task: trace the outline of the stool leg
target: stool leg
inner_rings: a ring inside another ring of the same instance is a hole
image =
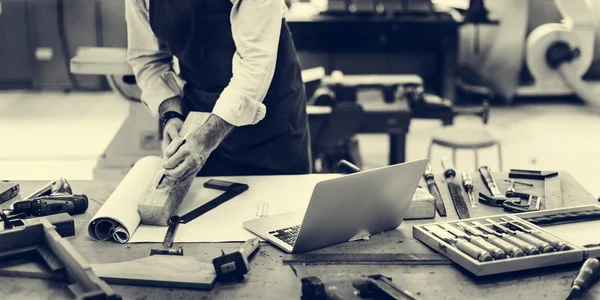
[[[497,145],[498,150],[498,154],[499,168],[500,168],[499,171],[502,172],[503,168],[502,153],[501,144],[499,141]]]
[[[427,155],[429,162],[430,164],[431,162],[431,156],[432,152],[433,142],[430,142],[428,149],[428,153]]]
[[[473,148],[474,154],[475,170],[478,170],[478,165],[479,167],[478,160],[478,149],[475,147]]]
[[[456,168],[456,148],[452,148],[452,161],[455,168]]]

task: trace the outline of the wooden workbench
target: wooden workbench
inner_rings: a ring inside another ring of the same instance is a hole
[[[297,265],[291,266],[281,263],[286,254],[265,243],[251,263],[252,269],[243,283],[218,285],[211,291],[202,291],[113,285],[114,290],[127,299],[299,299],[301,294],[300,277],[345,272],[365,274],[379,273],[392,277],[394,282],[425,299],[564,299],[571,281],[580,265],[571,265],[557,268],[529,271],[492,278],[475,278],[455,265],[422,265],[418,264],[402,265]],[[88,221],[117,186],[118,181],[72,181],[72,185],[75,193],[85,193],[92,199],[86,215],[75,216],[77,235],[68,239],[89,263],[104,263],[126,261],[148,256],[151,248],[155,248],[158,244],[119,244],[107,242],[93,242],[87,237],[85,229]],[[435,252],[412,238],[412,225],[432,222],[432,220],[406,222],[397,230],[372,236],[369,241],[351,242],[319,250],[314,253],[344,254],[361,253],[383,253],[428,254],[435,257]],[[0,299],[62,299],[71,296],[64,282],[4,277],[0,279]],[[566,172],[561,172],[562,198],[563,206],[571,206],[597,203],[595,199]],[[239,247],[239,243],[207,244],[184,244],[185,253],[207,262],[220,253],[221,249],[233,250]],[[438,182],[449,216],[445,218],[437,218],[437,222],[456,218],[445,183]],[[502,213],[501,209],[479,205],[472,212],[473,217]],[[25,195],[41,186],[43,182],[21,182],[21,195]],[[600,286],[592,288],[585,299],[600,299]],[[495,178],[503,191],[506,187],[504,183],[507,174],[496,174]],[[473,175],[476,190],[484,189],[478,176]]]

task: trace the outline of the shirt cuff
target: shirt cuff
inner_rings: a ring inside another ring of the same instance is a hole
[[[214,107],[212,113],[218,116],[230,124],[237,127],[256,124],[264,118],[266,114],[266,106],[262,103],[244,95],[244,94],[236,91],[230,88],[226,88],[221,94]]]
[[[160,105],[166,100],[183,94],[183,87],[186,82],[173,72],[169,71],[157,77],[156,81],[149,82],[142,90],[141,100],[147,106],[151,114],[155,117],[160,117],[159,110]]]

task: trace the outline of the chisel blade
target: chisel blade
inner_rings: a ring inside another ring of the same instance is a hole
[[[433,176],[431,165],[427,164],[425,171],[423,175],[427,185],[429,191],[435,199],[434,203],[437,213],[441,216],[446,218],[447,214],[443,200],[441,194],[437,185],[435,181],[434,174]]]
[[[444,170],[444,175],[446,179],[449,192],[450,192],[451,198],[456,211],[460,219],[470,218],[468,207],[466,201],[466,196],[463,190],[462,186],[456,179],[456,172],[452,163],[447,157],[442,157],[442,166]]]

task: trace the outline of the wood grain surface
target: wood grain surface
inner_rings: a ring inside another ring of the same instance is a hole
[[[128,299],[299,299],[301,294],[300,278],[308,276],[319,276],[343,272],[366,274],[380,273],[393,278],[395,283],[424,299],[564,299],[568,292],[570,284],[580,266],[570,265],[558,268],[535,270],[485,278],[476,278],[456,265],[348,265],[288,265],[283,263],[284,252],[264,243],[251,262],[252,268],[242,283],[217,284],[211,291],[118,285],[111,285],[115,291]],[[85,215],[75,216],[77,235],[67,239],[90,264],[122,262],[147,257],[151,248],[156,248],[157,244],[123,244],[93,242],[84,233],[88,221],[117,186],[118,181],[72,181],[74,193],[85,193],[91,198],[89,208]],[[346,243],[311,252],[327,254],[358,254],[381,253],[424,254],[435,255],[435,252],[412,237],[412,225],[457,219],[445,182],[440,181],[441,175],[437,175],[439,187],[448,212],[448,217],[437,217],[431,220],[405,221],[398,230],[375,235],[368,241],[359,241]],[[64,282],[57,281],[2,277],[0,283],[3,299],[64,299],[70,296]],[[581,186],[566,172],[560,172],[564,207],[597,203],[596,199]],[[197,243],[175,245],[183,247],[186,255],[208,263],[223,250],[227,252],[237,250],[241,243]],[[503,212],[501,208],[486,207],[480,204],[470,212],[474,217],[498,214]],[[23,196],[41,186],[44,182],[20,182]],[[509,186],[504,180],[508,178],[506,173],[493,173],[502,192]],[[600,284],[593,287],[583,299],[600,299]],[[486,190],[479,176],[473,176],[476,193]],[[544,185],[537,183],[535,188],[542,192]]]

